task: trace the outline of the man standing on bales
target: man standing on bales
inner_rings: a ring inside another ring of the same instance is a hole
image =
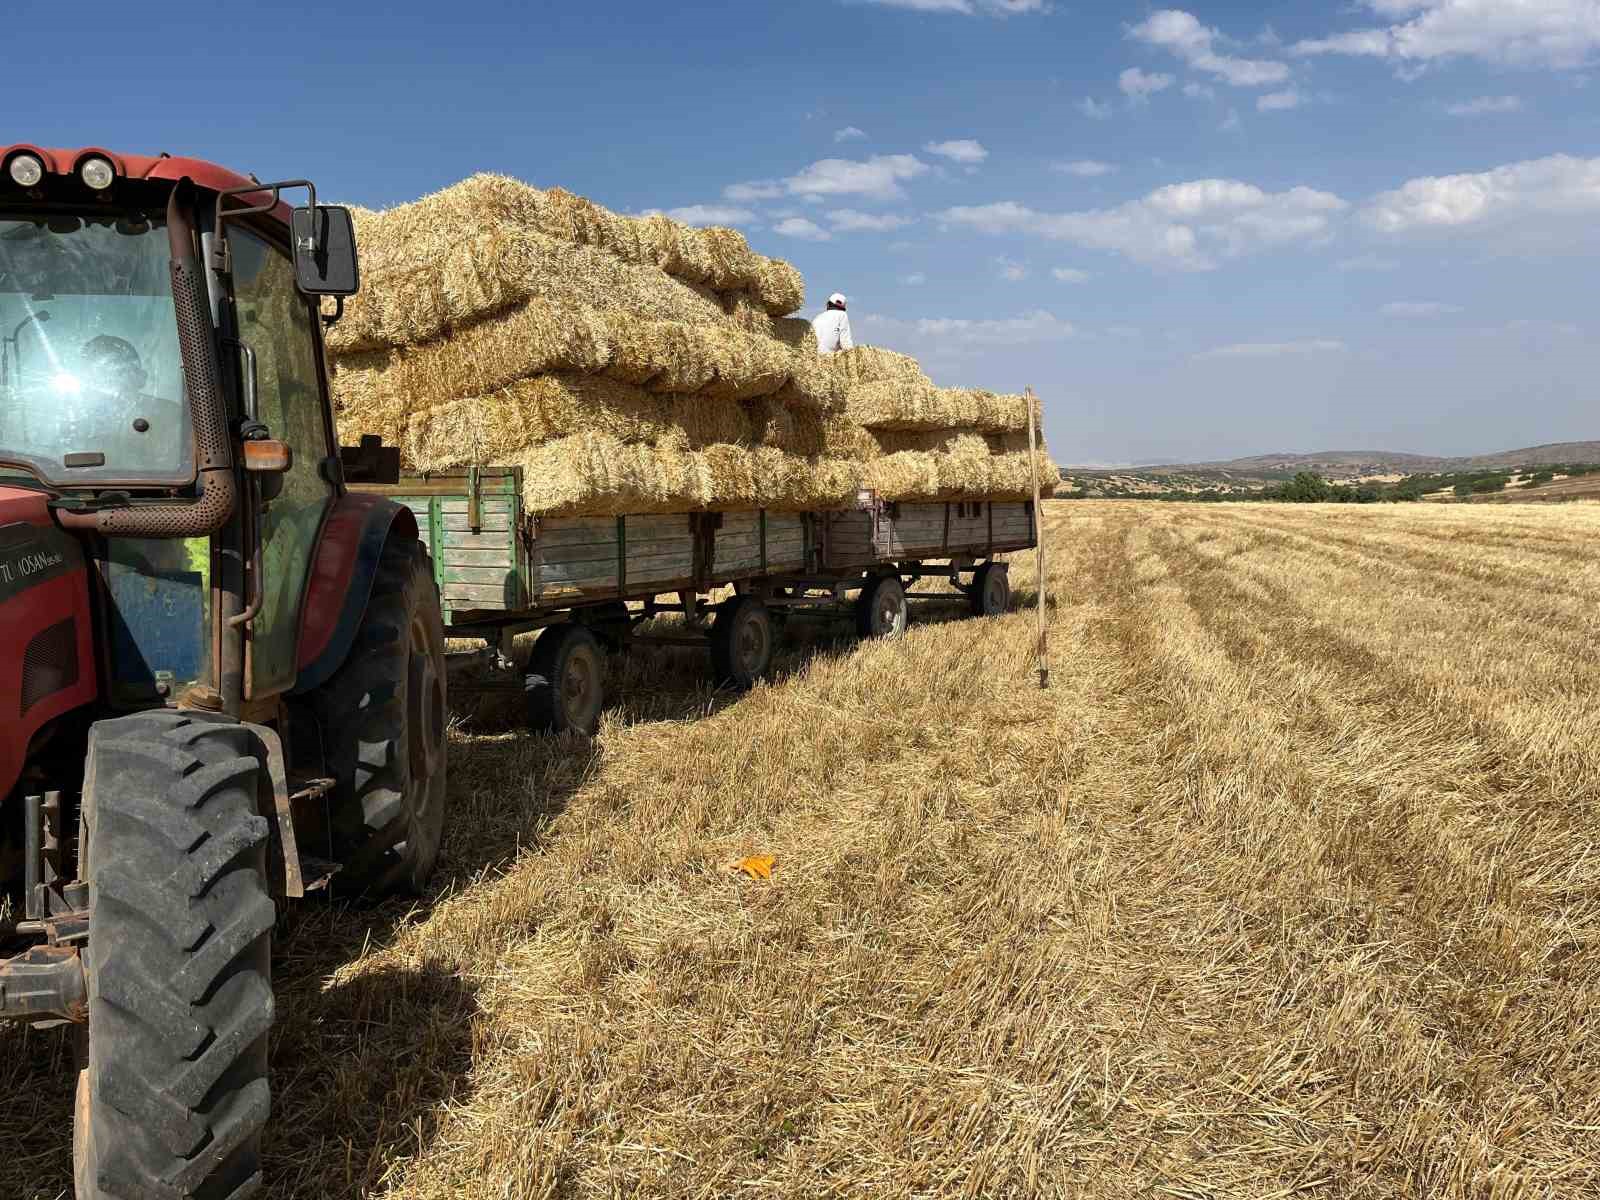
[[[825,356],[841,350],[853,349],[853,342],[847,313],[845,296],[836,292],[828,298],[826,310],[812,321],[820,354]]]

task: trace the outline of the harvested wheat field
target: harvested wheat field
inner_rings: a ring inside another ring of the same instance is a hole
[[[1600,506],[1251,506],[1052,503],[1052,690],[1033,687],[1031,555],[1015,562],[1016,612],[990,621],[923,616],[901,642],[864,645],[801,631],[772,683],[740,698],[709,691],[697,657],[665,651],[613,662],[616,703],[592,744],[463,726],[452,744],[453,823],[434,897],[367,910],[306,905],[281,923],[268,1196],[483,1200],[553,1196],[1585,1197],[1600,1194]],[[68,1186],[66,1039],[48,1032],[0,1042],[0,1195],[53,1197]],[[775,855],[770,882],[728,872],[732,859]]]

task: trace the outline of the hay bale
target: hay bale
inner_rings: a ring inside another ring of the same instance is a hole
[[[864,384],[892,382],[931,388],[931,380],[924,374],[916,360],[907,355],[876,347],[859,346],[852,349],[819,357],[819,362],[848,388]]]
[[[841,507],[854,496],[858,468],[854,464],[827,460],[810,460],[772,448],[717,444],[697,451],[670,446],[624,444],[603,434],[583,434],[531,447],[513,456],[512,461],[523,468],[524,497],[529,509],[546,515],[593,516],[694,511],[734,511],[760,508],[791,511]]]
[[[873,489],[880,498],[893,501],[943,501],[967,499],[1029,499],[1032,495],[1032,470],[1028,451],[993,454],[982,434],[952,435],[939,451],[906,450],[889,453],[862,463],[862,485]],[[1052,495],[1060,473],[1047,454],[1041,453],[1040,471],[1042,495]]]
[[[534,299],[562,306],[623,309],[642,320],[673,320],[711,325],[727,323],[727,316],[717,295],[648,267],[626,263],[602,251],[522,229],[497,224],[440,247],[437,255],[419,262],[373,269],[362,249],[363,287],[346,305],[345,318],[328,331],[327,346],[336,355],[383,347],[414,345],[433,340],[490,315]]]
[[[702,449],[720,442],[756,446],[767,433],[756,436],[752,413],[738,403],[717,403],[694,397],[658,395],[619,381],[598,376],[556,374],[519,380],[490,394],[450,400],[411,414],[403,423],[399,444],[406,469],[429,472],[499,461],[530,446],[582,434],[600,434],[624,444],[650,444],[681,449]]]
[[[886,431],[926,431],[970,429],[998,432],[1027,430],[1028,406],[1025,396],[999,394],[979,389],[938,388],[901,381],[882,381],[858,384],[847,391],[847,411],[852,419],[870,429]]]
[[[439,260],[454,245],[487,226],[502,226],[596,249],[620,262],[652,267],[719,292],[748,292],[773,316],[795,311],[803,302],[803,281],[791,265],[754,253],[739,232],[729,229],[695,229],[659,215],[642,218],[625,217],[561,188],[542,190],[505,176],[482,173],[416,201],[377,213],[362,211],[356,227],[364,271],[373,275],[392,270],[410,270]]]
[[[336,405],[353,422],[371,421],[370,433],[393,427],[397,415],[457,399],[487,395],[524,378],[555,372],[601,374],[664,394],[705,396],[710,401],[746,400],[781,394],[787,403],[834,407],[839,399],[815,364],[778,341],[725,326],[639,320],[620,310],[601,310],[534,300],[458,330],[446,338],[390,350],[346,352],[335,357],[332,383]]]

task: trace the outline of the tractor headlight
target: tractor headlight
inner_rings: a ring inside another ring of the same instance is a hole
[[[24,188],[31,188],[37,185],[42,179],[44,172],[43,162],[35,155],[27,153],[21,153],[12,158],[9,164],[8,172],[13,182]]]
[[[116,177],[113,165],[107,159],[97,156],[91,156],[83,161],[79,168],[80,179],[92,190],[102,191],[110,187]]]

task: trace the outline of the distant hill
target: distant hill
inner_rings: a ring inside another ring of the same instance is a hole
[[[1352,475],[1439,473],[1553,463],[1600,462],[1600,440],[1546,444],[1478,456],[1449,457],[1380,450],[1334,450],[1303,454],[1281,453],[1243,457],[1230,460],[1141,466],[1139,472],[1197,471],[1218,472],[1247,476],[1263,473],[1306,471]]]

